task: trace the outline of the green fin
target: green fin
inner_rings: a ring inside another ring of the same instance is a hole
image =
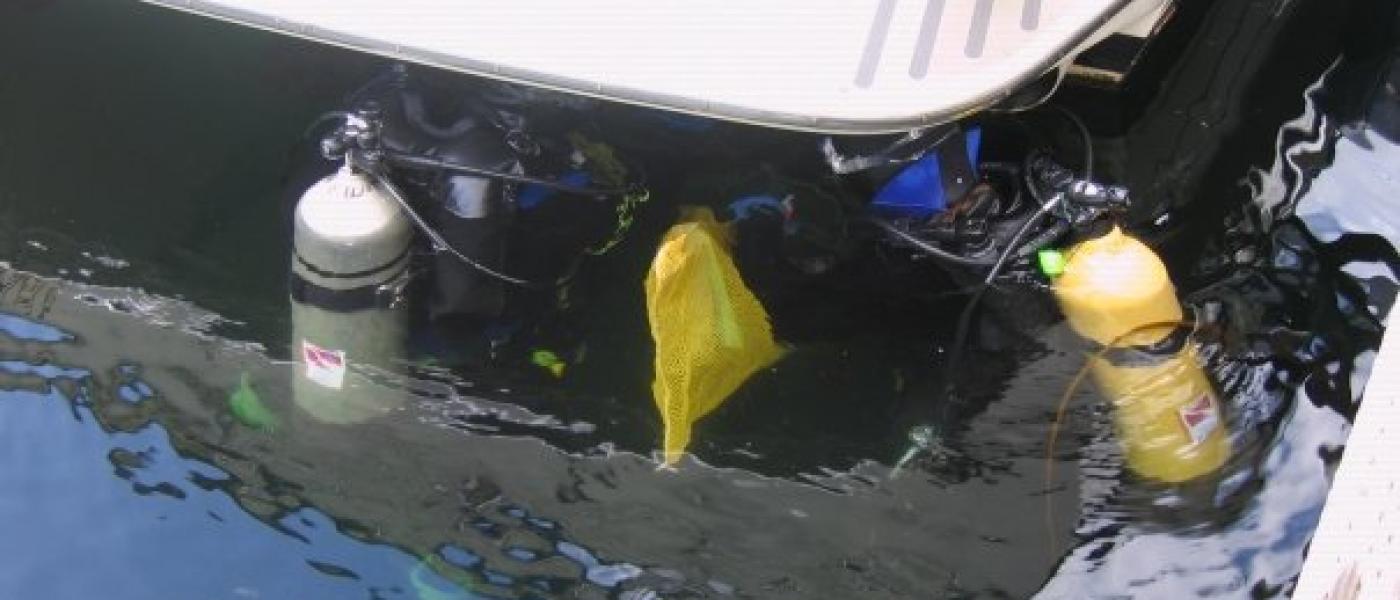
[[[1063,253],[1054,249],[1042,249],[1037,252],[1037,263],[1042,273],[1048,278],[1053,279],[1063,274],[1065,269],[1067,260]]]
[[[531,354],[531,360],[533,364],[542,368],[550,372],[554,377],[559,378],[563,376],[568,364],[562,360],[552,351],[545,349],[536,349]]]
[[[269,433],[275,431],[279,425],[279,421],[275,415],[263,405],[259,397],[251,385],[248,373],[244,372],[241,376],[239,386],[229,395],[229,406],[232,413],[239,422],[251,428]]]

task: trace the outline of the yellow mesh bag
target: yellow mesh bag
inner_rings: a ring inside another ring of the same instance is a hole
[[[663,452],[667,465],[676,462],[689,444],[693,423],[722,404],[750,375],[774,362],[782,353],[773,338],[766,311],[743,282],[733,262],[727,242],[727,233],[707,208],[689,209],[682,222],[672,227],[664,237],[653,260],[645,285],[650,330],[656,347],[653,394],[664,424]]]

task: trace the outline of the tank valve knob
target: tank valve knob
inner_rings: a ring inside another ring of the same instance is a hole
[[[341,136],[333,134],[321,140],[320,147],[322,155],[325,159],[334,161],[343,158],[347,150],[347,146],[344,139]]]

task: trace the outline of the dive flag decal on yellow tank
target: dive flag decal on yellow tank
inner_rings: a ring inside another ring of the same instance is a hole
[[[324,349],[306,340],[302,340],[302,357],[306,367],[306,378],[325,387],[335,389],[342,389],[346,368],[345,351]]]
[[[1189,438],[1192,446],[1198,445],[1209,437],[1219,425],[1218,412],[1215,406],[1215,402],[1210,394],[1202,394],[1197,400],[1178,409],[1179,416]]]

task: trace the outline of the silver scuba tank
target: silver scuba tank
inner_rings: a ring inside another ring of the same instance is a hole
[[[319,421],[342,424],[362,422],[396,407],[397,397],[369,384],[360,366],[387,367],[404,352],[409,315],[397,296],[406,282],[414,229],[397,204],[364,175],[344,167],[311,186],[300,199],[295,210],[294,249],[292,260],[291,311],[293,325],[292,354],[297,363],[293,386],[295,403]]]

